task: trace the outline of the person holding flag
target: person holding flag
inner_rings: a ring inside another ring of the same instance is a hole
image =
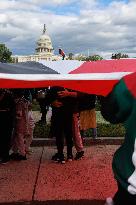
[[[60,48],[59,49],[59,53],[62,57],[62,61],[63,60],[65,59],[65,55],[64,51]]]

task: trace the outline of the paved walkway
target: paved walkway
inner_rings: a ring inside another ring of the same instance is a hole
[[[5,165],[0,165],[0,204],[31,204],[38,205],[42,204],[47,205],[100,205],[104,204],[104,199],[109,196],[113,196],[116,190],[116,184],[114,180],[111,168],[111,163],[113,154],[118,146],[116,145],[95,145],[85,148],[85,158],[79,161],[68,162],[63,165],[54,163],[50,160],[52,155],[56,152],[55,147],[33,147],[33,154],[28,156],[28,160],[19,162],[12,161]]]

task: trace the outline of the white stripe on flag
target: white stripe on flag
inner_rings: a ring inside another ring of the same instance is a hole
[[[114,72],[112,73],[99,73],[75,74],[8,74],[0,73],[0,79],[10,79],[17,80],[32,81],[53,80],[118,80],[125,76],[126,75],[133,73],[131,72]]]
[[[46,66],[56,71],[61,74],[66,74],[76,69],[81,66],[84,62],[84,61],[73,60],[53,61],[48,61],[42,60],[38,62],[41,63]]]

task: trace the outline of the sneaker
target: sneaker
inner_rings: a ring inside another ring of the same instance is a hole
[[[65,164],[65,161],[64,154],[62,154],[56,153],[56,154],[52,156],[52,160],[56,162],[58,162],[64,164]]]
[[[72,160],[73,162],[73,155],[68,155],[67,157],[67,161],[71,162]]]
[[[27,160],[26,155],[25,156],[18,154],[17,158],[16,159],[17,161],[26,160]]]
[[[81,152],[77,152],[76,155],[75,160],[77,160],[81,159],[84,155],[84,151],[79,151]]]
[[[30,147],[27,151],[26,149],[26,154],[30,155],[34,152],[33,151]]]
[[[53,154],[51,161],[52,160],[56,162],[60,161],[59,160],[59,154],[57,152],[54,156]]]
[[[5,165],[6,164],[11,160],[9,159],[2,159],[0,162],[0,164]]]
[[[58,162],[62,164],[65,164],[65,158],[63,153],[59,158],[59,161]]]
[[[12,153],[10,156],[11,161],[12,160],[16,160],[19,154],[20,153]]]
[[[114,203],[111,197],[109,197],[108,199],[107,197],[105,204],[103,205],[114,205]]]

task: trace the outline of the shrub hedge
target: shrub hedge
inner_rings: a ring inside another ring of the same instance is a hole
[[[124,137],[125,133],[125,130],[122,124],[116,124],[118,125],[111,124],[104,119],[101,114],[99,110],[99,104],[97,103],[96,115],[97,123],[97,133],[98,137]],[[51,124],[45,125],[36,123],[36,125],[34,131],[34,138],[47,138],[49,137],[50,125]],[[39,105],[36,101],[34,104],[33,102],[32,109],[34,111],[39,111],[40,109]],[[92,129],[90,129],[86,131],[86,136],[88,137],[92,137]]]
[[[123,124],[112,125],[114,124],[108,124],[98,123],[97,126],[97,133],[98,137],[124,137],[125,133],[125,130],[123,126],[121,125]],[[46,125],[42,124],[36,124],[34,131],[34,138],[48,138],[49,136],[50,128],[50,124]],[[90,129],[86,131],[86,136],[88,137],[92,137],[92,129]]]

